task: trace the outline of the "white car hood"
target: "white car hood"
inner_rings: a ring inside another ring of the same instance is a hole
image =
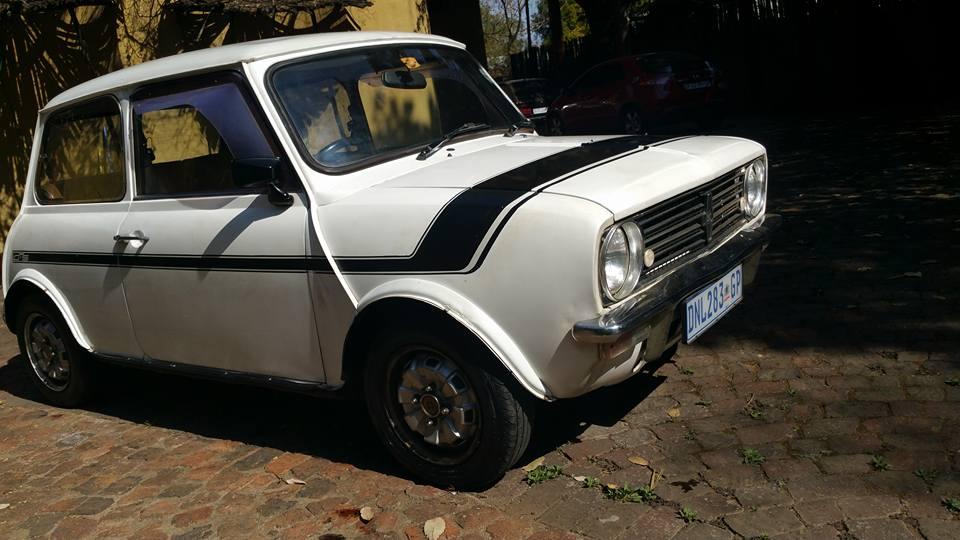
[[[734,137],[698,136],[644,144],[625,144],[614,151],[597,156],[580,154],[572,169],[563,157],[575,154],[570,151],[593,142],[609,146],[615,139],[607,137],[546,137],[532,136],[517,140],[480,140],[450,145],[454,151],[443,150],[427,160],[424,165],[380,183],[377,188],[404,188],[509,189],[559,194],[590,200],[606,208],[618,219],[713,179],[763,154],[764,148],[755,142]]]

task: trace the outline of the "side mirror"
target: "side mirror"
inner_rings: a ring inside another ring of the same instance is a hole
[[[426,81],[424,76],[418,72],[402,69],[396,70],[385,71],[381,73],[381,80],[384,86],[389,88],[404,89],[421,89],[426,88]]]
[[[232,163],[232,172],[235,185],[242,188],[249,188],[268,185],[277,182],[279,178],[280,159],[276,157],[268,157],[266,158],[252,158],[234,159]]]
[[[280,157],[268,157],[266,158],[246,158],[232,160],[232,172],[235,185],[242,188],[269,187],[268,198],[273,205],[284,207],[292,205],[293,197],[280,185]]]

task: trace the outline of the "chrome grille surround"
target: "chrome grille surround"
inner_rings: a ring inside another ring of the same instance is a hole
[[[654,251],[655,257],[653,266],[645,269],[641,283],[657,278],[683,261],[710,249],[721,243],[747,221],[742,208],[742,202],[745,167],[738,168],[707,183],[648,208],[629,218],[640,227],[645,241],[645,247]]]

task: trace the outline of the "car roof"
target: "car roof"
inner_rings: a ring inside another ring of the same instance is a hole
[[[52,98],[45,106],[44,110],[53,108],[91,96],[130,86],[192,72],[202,71],[285,54],[346,45],[358,47],[379,42],[401,40],[416,43],[447,45],[464,48],[463,44],[445,37],[421,33],[356,31],[352,32],[335,32],[266,39],[227,45],[183,53],[146,62],[118,70],[82,83],[66,90]]]

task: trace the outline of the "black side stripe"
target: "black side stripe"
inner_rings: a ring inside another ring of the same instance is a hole
[[[372,258],[366,257],[345,257],[335,259],[342,273],[470,273],[478,268],[508,219],[521,204],[544,189],[600,164],[611,158],[643,150],[642,140],[636,137],[621,137],[585,144],[559,152],[500,174],[462,192],[443,208],[430,227],[412,256]],[[472,268],[468,267],[491,228],[505,210],[518,201],[506,214],[480,254],[480,258]]]
[[[296,256],[282,257],[157,255],[138,255],[111,253],[71,252],[40,252],[18,251],[13,253],[12,262],[24,264],[44,264],[78,266],[89,266],[207,271],[259,272],[268,273],[299,273],[310,272],[331,273],[332,269],[326,257],[312,257]]]

